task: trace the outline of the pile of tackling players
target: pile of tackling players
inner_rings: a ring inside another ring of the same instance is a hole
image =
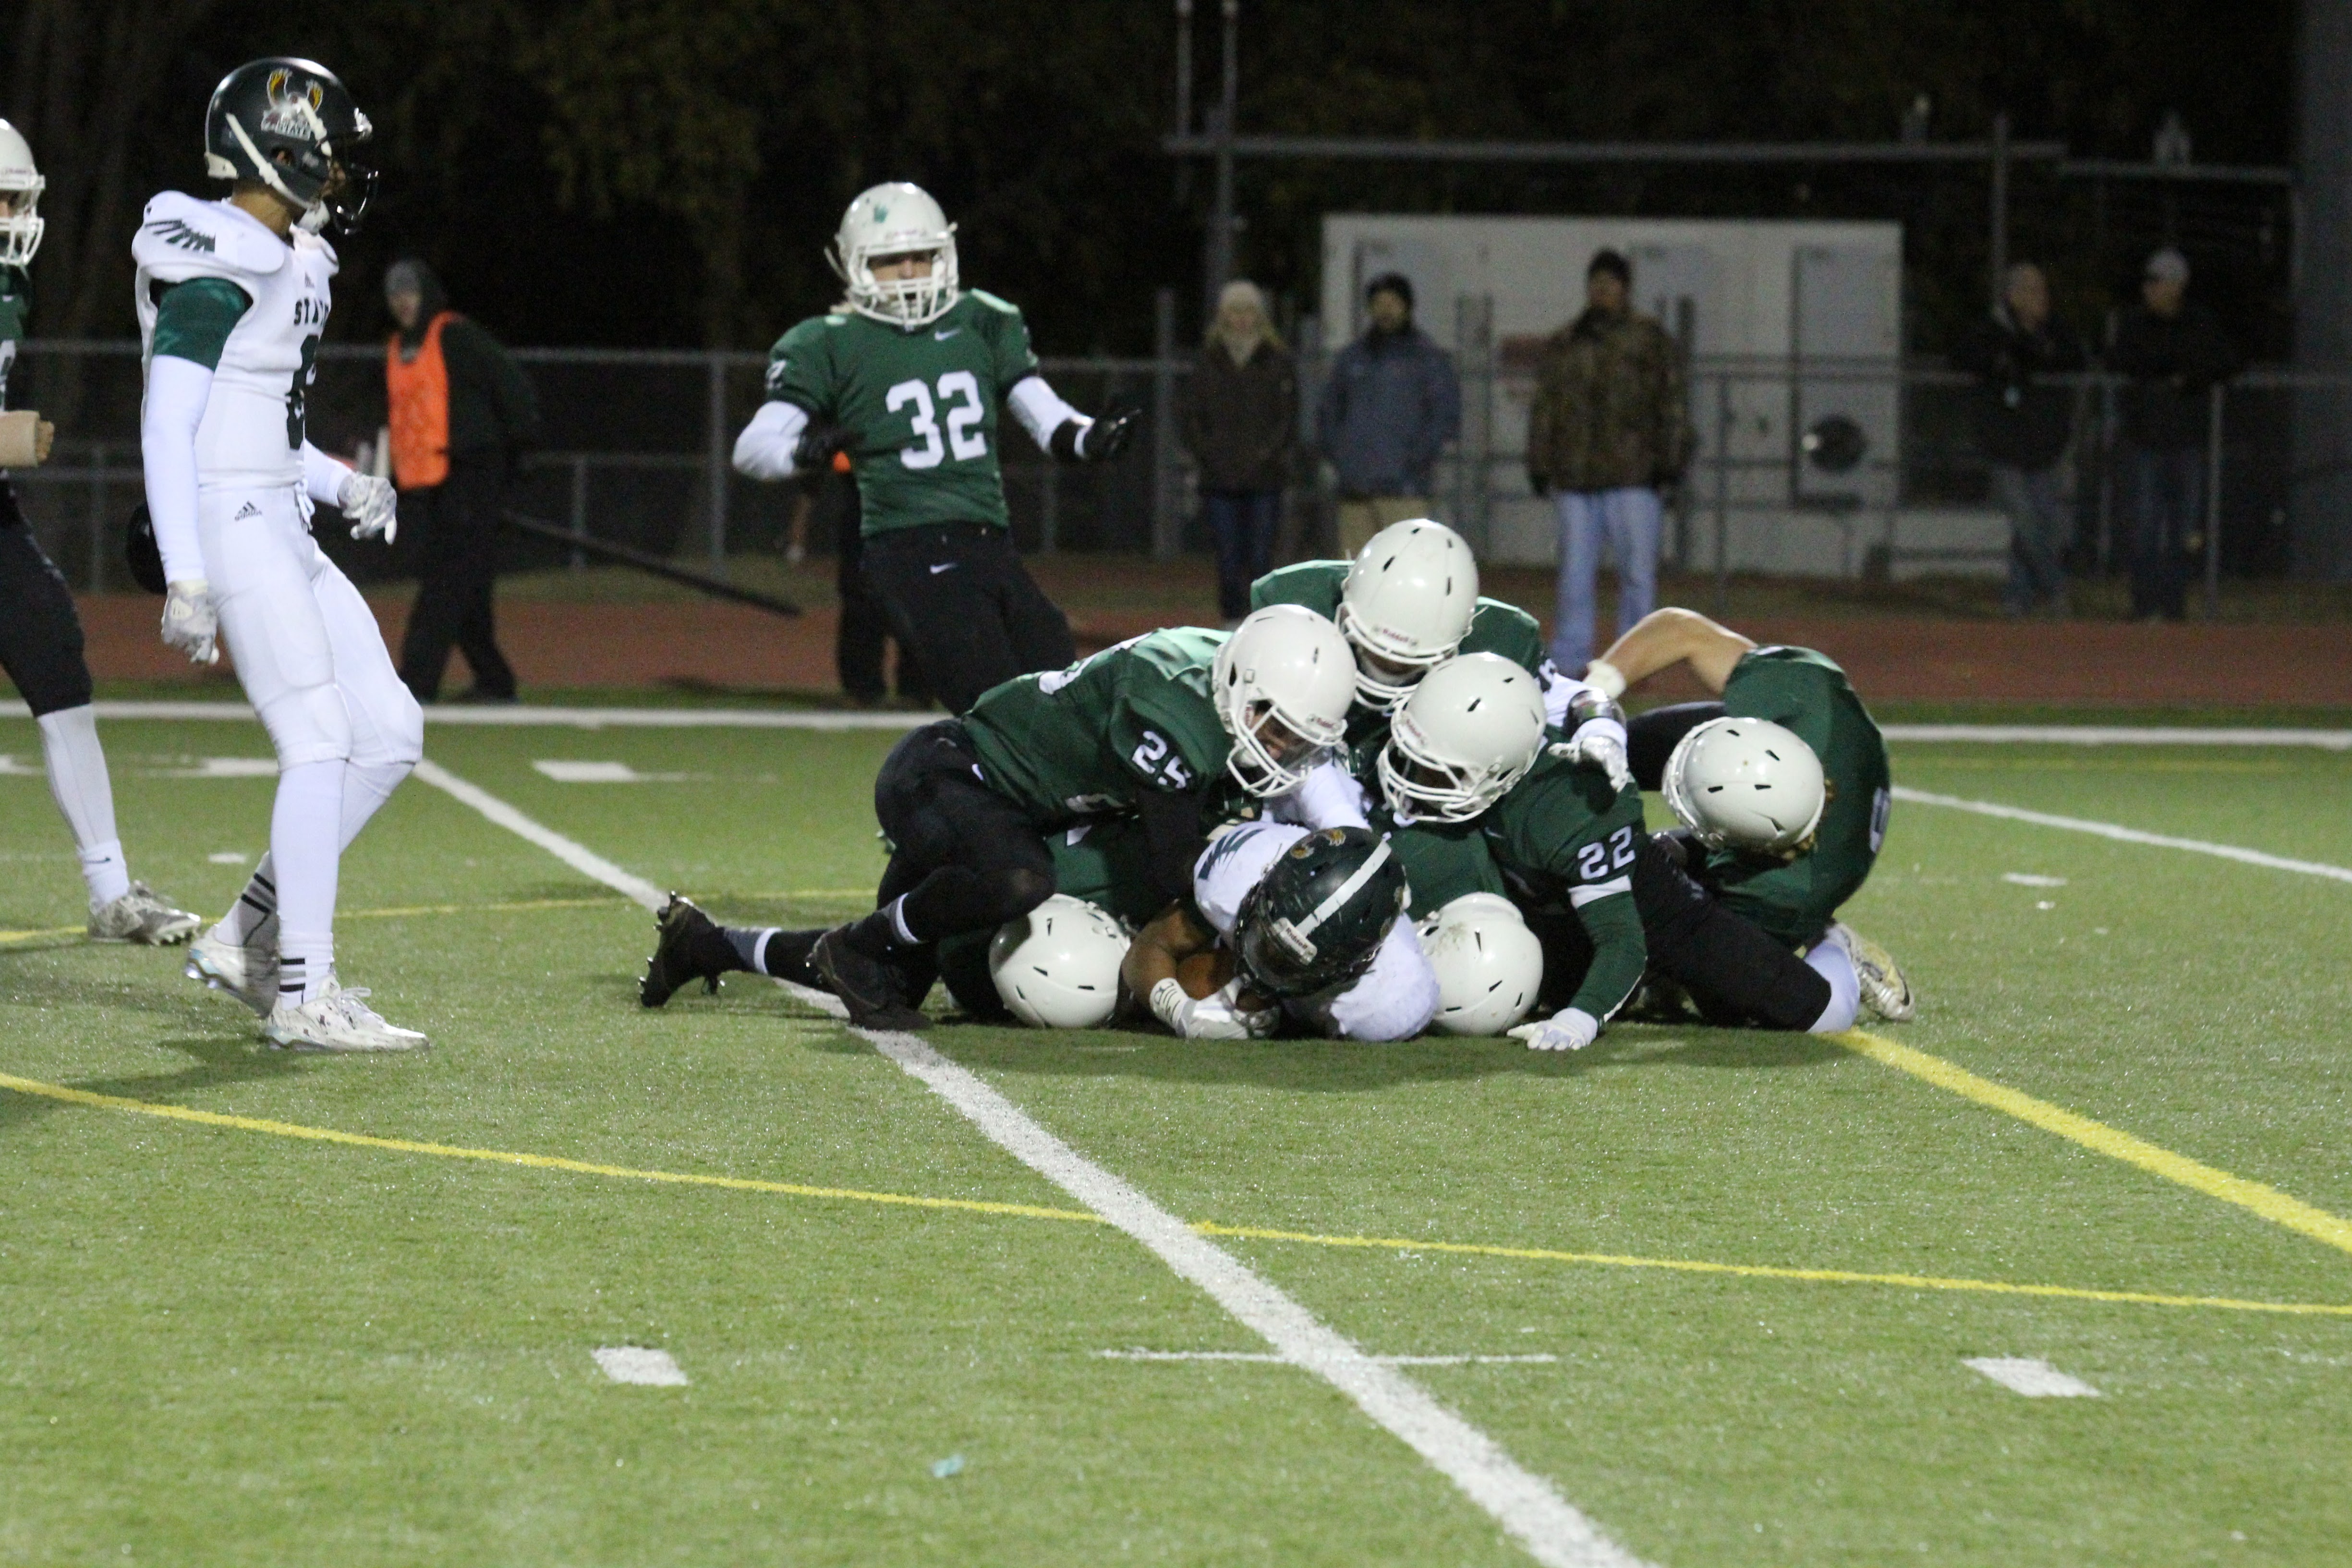
[[[1423,518],[1390,526],[1351,561],[1312,561],[1268,574],[1235,630],[1163,629],[987,690],[965,714],[917,728],[890,752],[875,782],[876,811],[891,855],[871,914],[831,930],[725,927],[675,894],[663,911],[639,997],[656,1007],[688,983],[748,971],[833,994],[860,1027],[917,1031],[935,1023],[920,1005],[940,980],[968,1016],[1081,1030],[1144,1013],[1187,1039],[1316,1036],[1367,1041],[1508,1034],[1540,1050],[1580,1049],[1623,1014],[1829,1033],[1850,1027],[1862,1007],[1898,1022],[1913,1013],[1909,986],[1890,957],[1835,918],[1867,876],[1885,832],[1891,784],[1883,738],[1836,664],[1807,648],[1761,647],[1687,610],[1657,611],[1575,679],[1551,667],[1532,616],[1480,594],[1472,552],[1449,528]],[[1616,700],[1628,686],[1682,664],[1719,697],[1624,719]],[[1644,828],[1643,790],[1661,790],[1681,826],[1654,837]]]

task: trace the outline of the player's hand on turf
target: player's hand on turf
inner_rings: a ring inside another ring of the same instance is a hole
[[[0,414],[0,469],[34,468],[48,460],[55,437],[55,426],[29,409]]]
[[[350,534],[355,540],[381,537],[388,545],[395,540],[398,523],[396,489],[390,479],[353,471],[339,486],[337,504],[351,524]]]
[[[1570,1006],[1549,1019],[1535,1021],[1521,1025],[1508,1031],[1511,1037],[1526,1040],[1530,1049],[1556,1051],[1580,1050],[1594,1042],[1600,1030],[1599,1020],[1579,1009]]]
[[[218,622],[216,603],[206,581],[201,578],[171,583],[161,625],[161,638],[166,645],[185,653],[192,663],[214,664],[219,660],[216,643]]]
[[[1254,1012],[1237,1007],[1234,985],[1210,997],[1195,999],[1186,995],[1179,981],[1167,977],[1154,985],[1149,1000],[1152,1011],[1171,1031],[1187,1039],[1242,1040],[1263,1037],[1272,1032],[1276,1015],[1272,1011]]]
[[[1077,434],[1076,445],[1076,455],[1084,462],[1102,462],[1113,458],[1128,445],[1142,411],[1133,407],[1106,412]]]
[[[1613,731],[1617,726],[1595,723],[1579,730],[1562,750],[1568,760],[1598,767],[1605,773],[1612,787],[1622,793],[1634,784],[1624,742]]]
[[[832,422],[812,419],[794,445],[792,460],[794,471],[807,473],[821,472],[828,468],[835,454],[848,446],[852,433],[844,426]]]

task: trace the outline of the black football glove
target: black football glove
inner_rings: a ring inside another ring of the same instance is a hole
[[[829,469],[834,455],[849,445],[853,434],[847,427],[832,422],[812,419],[795,444],[793,454],[793,469],[804,473],[820,473]]]
[[[1142,410],[1133,407],[1109,410],[1085,426],[1075,420],[1066,421],[1054,434],[1049,444],[1055,457],[1065,461],[1097,463],[1111,460],[1129,444]]]

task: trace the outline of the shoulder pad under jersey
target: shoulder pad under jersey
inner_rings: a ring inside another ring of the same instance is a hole
[[[340,272],[339,257],[332,245],[324,236],[303,231],[298,228],[290,239],[295,251],[315,251],[322,253],[330,278]]]
[[[982,289],[972,289],[965,291],[968,297],[997,311],[1015,316],[1020,314],[1019,308],[1005,300]]]
[[[164,192],[148,202],[132,245],[134,261],[152,277],[172,284],[211,276],[233,280],[267,276],[285,266],[290,252],[287,245],[252,225],[238,221],[216,205],[177,192]]]

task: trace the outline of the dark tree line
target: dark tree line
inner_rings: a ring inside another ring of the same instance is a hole
[[[960,222],[966,277],[1020,300],[1050,352],[1146,349],[1155,289],[1195,299],[1206,182],[1181,176],[1157,147],[1171,119],[1173,20],[1163,0],[894,0],[887,5],[822,0],[18,0],[0,27],[0,112],[26,131],[49,176],[49,235],[35,279],[43,333],[111,337],[131,330],[127,238],[145,195],[168,184],[202,191],[198,118],[214,80],[256,53],[313,54],[341,72],[377,121],[385,190],[369,230],[344,247],[347,277],[373,280],[394,251],[412,248],[439,265],[463,304],[516,342],[756,345],[835,293],[818,253],[850,195],[879,178],[911,177],[932,188]],[[2020,136],[2062,138],[2081,153],[2142,158],[2166,110],[2187,117],[2201,160],[2282,163],[2291,153],[2293,7],[2281,0],[2222,6],[2170,0],[1246,0],[1241,122],[1248,130],[1397,136],[1889,139],[1921,93],[1936,136],[1978,136],[2006,108]],[[1321,212],[1359,209],[1896,216],[1907,225],[1917,335],[1933,340],[1981,305],[1984,189],[1968,173],[1441,170],[1293,165],[1244,172],[1242,263],[1280,294],[1312,299]],[[2085,310],[2107,297],[2134,250],[2169,232],[2244,270],[2244,290],[2283,289],[2284,237],[2262,203],[2118,195],[2092,220],[2083,191],[2020,182],[2020,247],[2059,252],[2061,283]],[[1197,57],[1203,86],[1215,82],[1214,4],[1203,3]],[[344,331],[381,326],[372,289],[349,290]]]

